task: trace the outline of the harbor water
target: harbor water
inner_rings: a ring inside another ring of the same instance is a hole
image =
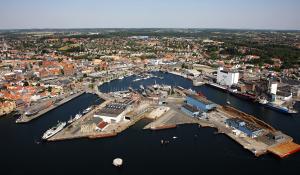
[[[37,119],[27,124],[15,124],[15,117],[9,116],[0,118],[0,138],[1,162],[0,175],[18,175],[24,174],[29,175],[52,174],[110,174],[146,175],[175,174],[252,174],[256,173],[263,174],[300,174],[300,153],[294,154],[284,159],[280,159],[270,154],[265,155],[258,158],[225,135],[216,133],[214,128],[200,128],[196,125],[182,125],[174,129],[158,131],[141,130],[149,122],[145,118],[116,137],[92,140],[86,139],[79,139],[46,143],[41,141],[41,137],[46,130],[54,125],[59,121],[67,121],[70,117],[94,104],[99,104],[103,101],[95,95],[88,94],[83,95],[51,111]],[[204,94],[209,99],[218,104],[225,104],[230,100],[230,105],[255,116],[294,138],[295,143],[300,143],[300,114],[288,115],[282,114],[254,103],[248,102],[208,86],[194,87],[191,81],[179,76],[160,72],[153,73],[161,78],[151,78],[133,82],[137,77],[133,76],[103,84],[99,89],[104,92],[125,90],[129,87],[138,88],[142,84],[146,86],[156,83],[191,88]],[[123,166],[118,168],[113,165],[112,160],[118,157],[123,158]],[[170,143],[166,145],[161,145],[160,139],[168,140]],[[296,109],[300,111],[300,105],[296,103]],[[173,140],[173,136],[178,137]]]

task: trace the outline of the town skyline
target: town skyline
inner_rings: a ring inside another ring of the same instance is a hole
[[[300,148],[300,0],[146,0],[4,0],[0,0],[0,137],[2,141],[0,145],[1,155],[1,174],[15,175],[24,174],[36,175],[71,174],[128,174],[132,175],[199,174],[269,174],[299,174]]]
[[[196,1],[192,0],[186,1],[152,1],[145,0],[141,1],[131,0],[124,2],[116,0],[110,1],[98,1],[90,0],[89,2],[78,0],[71,3],[67,1],[47,1],[39,2],[35,0],[31,0],[24,2],[14,1],[2,2],[0,9],[0,29],[59,29],[82,28],[189,28],[212,29],[249,29],[253,30],[257,29],[274,30],[300,30],[299,20],[300,12],[296,9],[300,6],[300,2],[294,0],[282,1],[275,0],[257,1],[242,1],[232,0],[224,2],[219,0],[207,1]]]

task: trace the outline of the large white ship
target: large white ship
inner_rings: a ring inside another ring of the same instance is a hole
[[[42,139],[46,140],[47,139],[53,136],[63,129],[65,127],[66,123],[67,122],[59,122],[57,125],[51,128],[44,133]]]

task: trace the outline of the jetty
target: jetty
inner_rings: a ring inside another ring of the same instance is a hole
[[[149,108],[150,106],[148,102],[141,102],[132,105],[134,106],[129,108],[128,112],[126,113],[127,119],[125,118],[120,121],[108,123],[94,116],[96,115],[101,111],[108,106],[115,103],[116,99],[111,97],[99,105],[91,111],[83,116],[78,120],[68,126],[58,133],[52,137],[47,140],[50,141],[57,141],[73,139],[82,138],[96,139],[101,138],[114,137],[128,128],[146,116],[149,112]],[[106,125],[103,127],[100,125]],[[109,115],[111,114],[106,114]]]
[[[24,114],[21,115],[16,121],[16,123],[26,123],[38,118],[52,110],[72,100],[80,96],[85,93],[85,91],[81,91],[76,93],[75,93],[64,98],[60,101],[56,103],[54,103],[48,107],[38,112],[37,114],[28,116]]]

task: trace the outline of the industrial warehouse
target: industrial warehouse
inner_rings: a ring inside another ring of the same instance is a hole
[[[244,121],[238,118],[231,118],[226,120],[226,124],[228,124],[228,126],[232,127],[244,133],[249,137],[253,138],[258,137],[261,133],[262,135],[263,129],[256,126],[246,121]]]
[[[103,108],[98,111],[95,112],[94,117],[97,117],[103,119],[103,121],[107,122],[108,123],[114,123],[119,122],[125,119],[125,115],[129,110],[129,105],[130,105],[134,102],[130,99],[126,99],[126,100],[118,102],[113,102],[108,104]]]
[[[194,107],[201,111],[202,111],[206,112],[215,109],[217,105],[214,103],[210,101],[203,97],[195,95],[196,94],[191,94],[186,97],[186,101],[187,105],[193,106]]]

